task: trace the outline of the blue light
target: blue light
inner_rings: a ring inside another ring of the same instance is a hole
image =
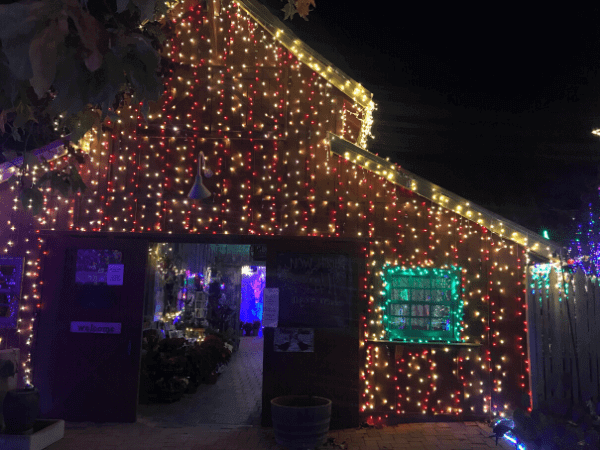
[[[262,321],[263,309],[263,291],[265,286],[266,274],[266,268],[262,266],[257,266],[252,269],[257,269],[249,274],[243,274],[242,279],[242,296],[240,310],[240,321],[247,322]]]
[[[505,439],[514,445],[517,445],[517,441],[515,437],[509,432],[504,435],[504,437]],[[517,448],[519,449],[517,450],[526,450],[526,446],[523,444],[518,444]]]

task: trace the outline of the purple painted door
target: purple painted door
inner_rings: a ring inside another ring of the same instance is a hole
[[[42,271],[42,309],[40,313],[33,363],[34,367],[33,382],[39,390],[42,417],[63,419],[72,421],[117,422],[132,422],[136,420],[145,275],[148,245],[144,239],[82,238],[67,236],[48,236],[46,244],[48,255],[44,257]]]

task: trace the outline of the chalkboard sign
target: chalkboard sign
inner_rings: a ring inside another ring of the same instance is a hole
[[[280,326],[303,326],[315,328],[345,328],[349,326],[351,315],[350,307],[353,298],[356,294],[355,277],[351,258],[345,255],[327,254],[292,253],[278,253],[277,258],[277,284],[279,288],[279,320]]]

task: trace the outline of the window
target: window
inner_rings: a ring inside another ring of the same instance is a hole
[[[463,304],[461,297],[460,268],[452,267],[448,269],[418,268],[410,268],[394,266],[388,266],[383,270],[384,324],[389,339],[416,342],[440,341],[451,342],[460,342],[460,336]]]

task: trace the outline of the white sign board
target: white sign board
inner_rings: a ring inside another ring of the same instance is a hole
[[[314,352],[314,329],[304,328],[276,328],[274,334],[274,352]]]
[[[279,288],[265,288],[263,292],[263,327],[278,327],[279,305]]]
[[[78,333],[87,333],[110,334],[121,334],[121,323],[90,322],[71,321],[71,332]]]
[[[124,264],[108,264],[107,273],[107,285],[123,285],[124,271]]]

